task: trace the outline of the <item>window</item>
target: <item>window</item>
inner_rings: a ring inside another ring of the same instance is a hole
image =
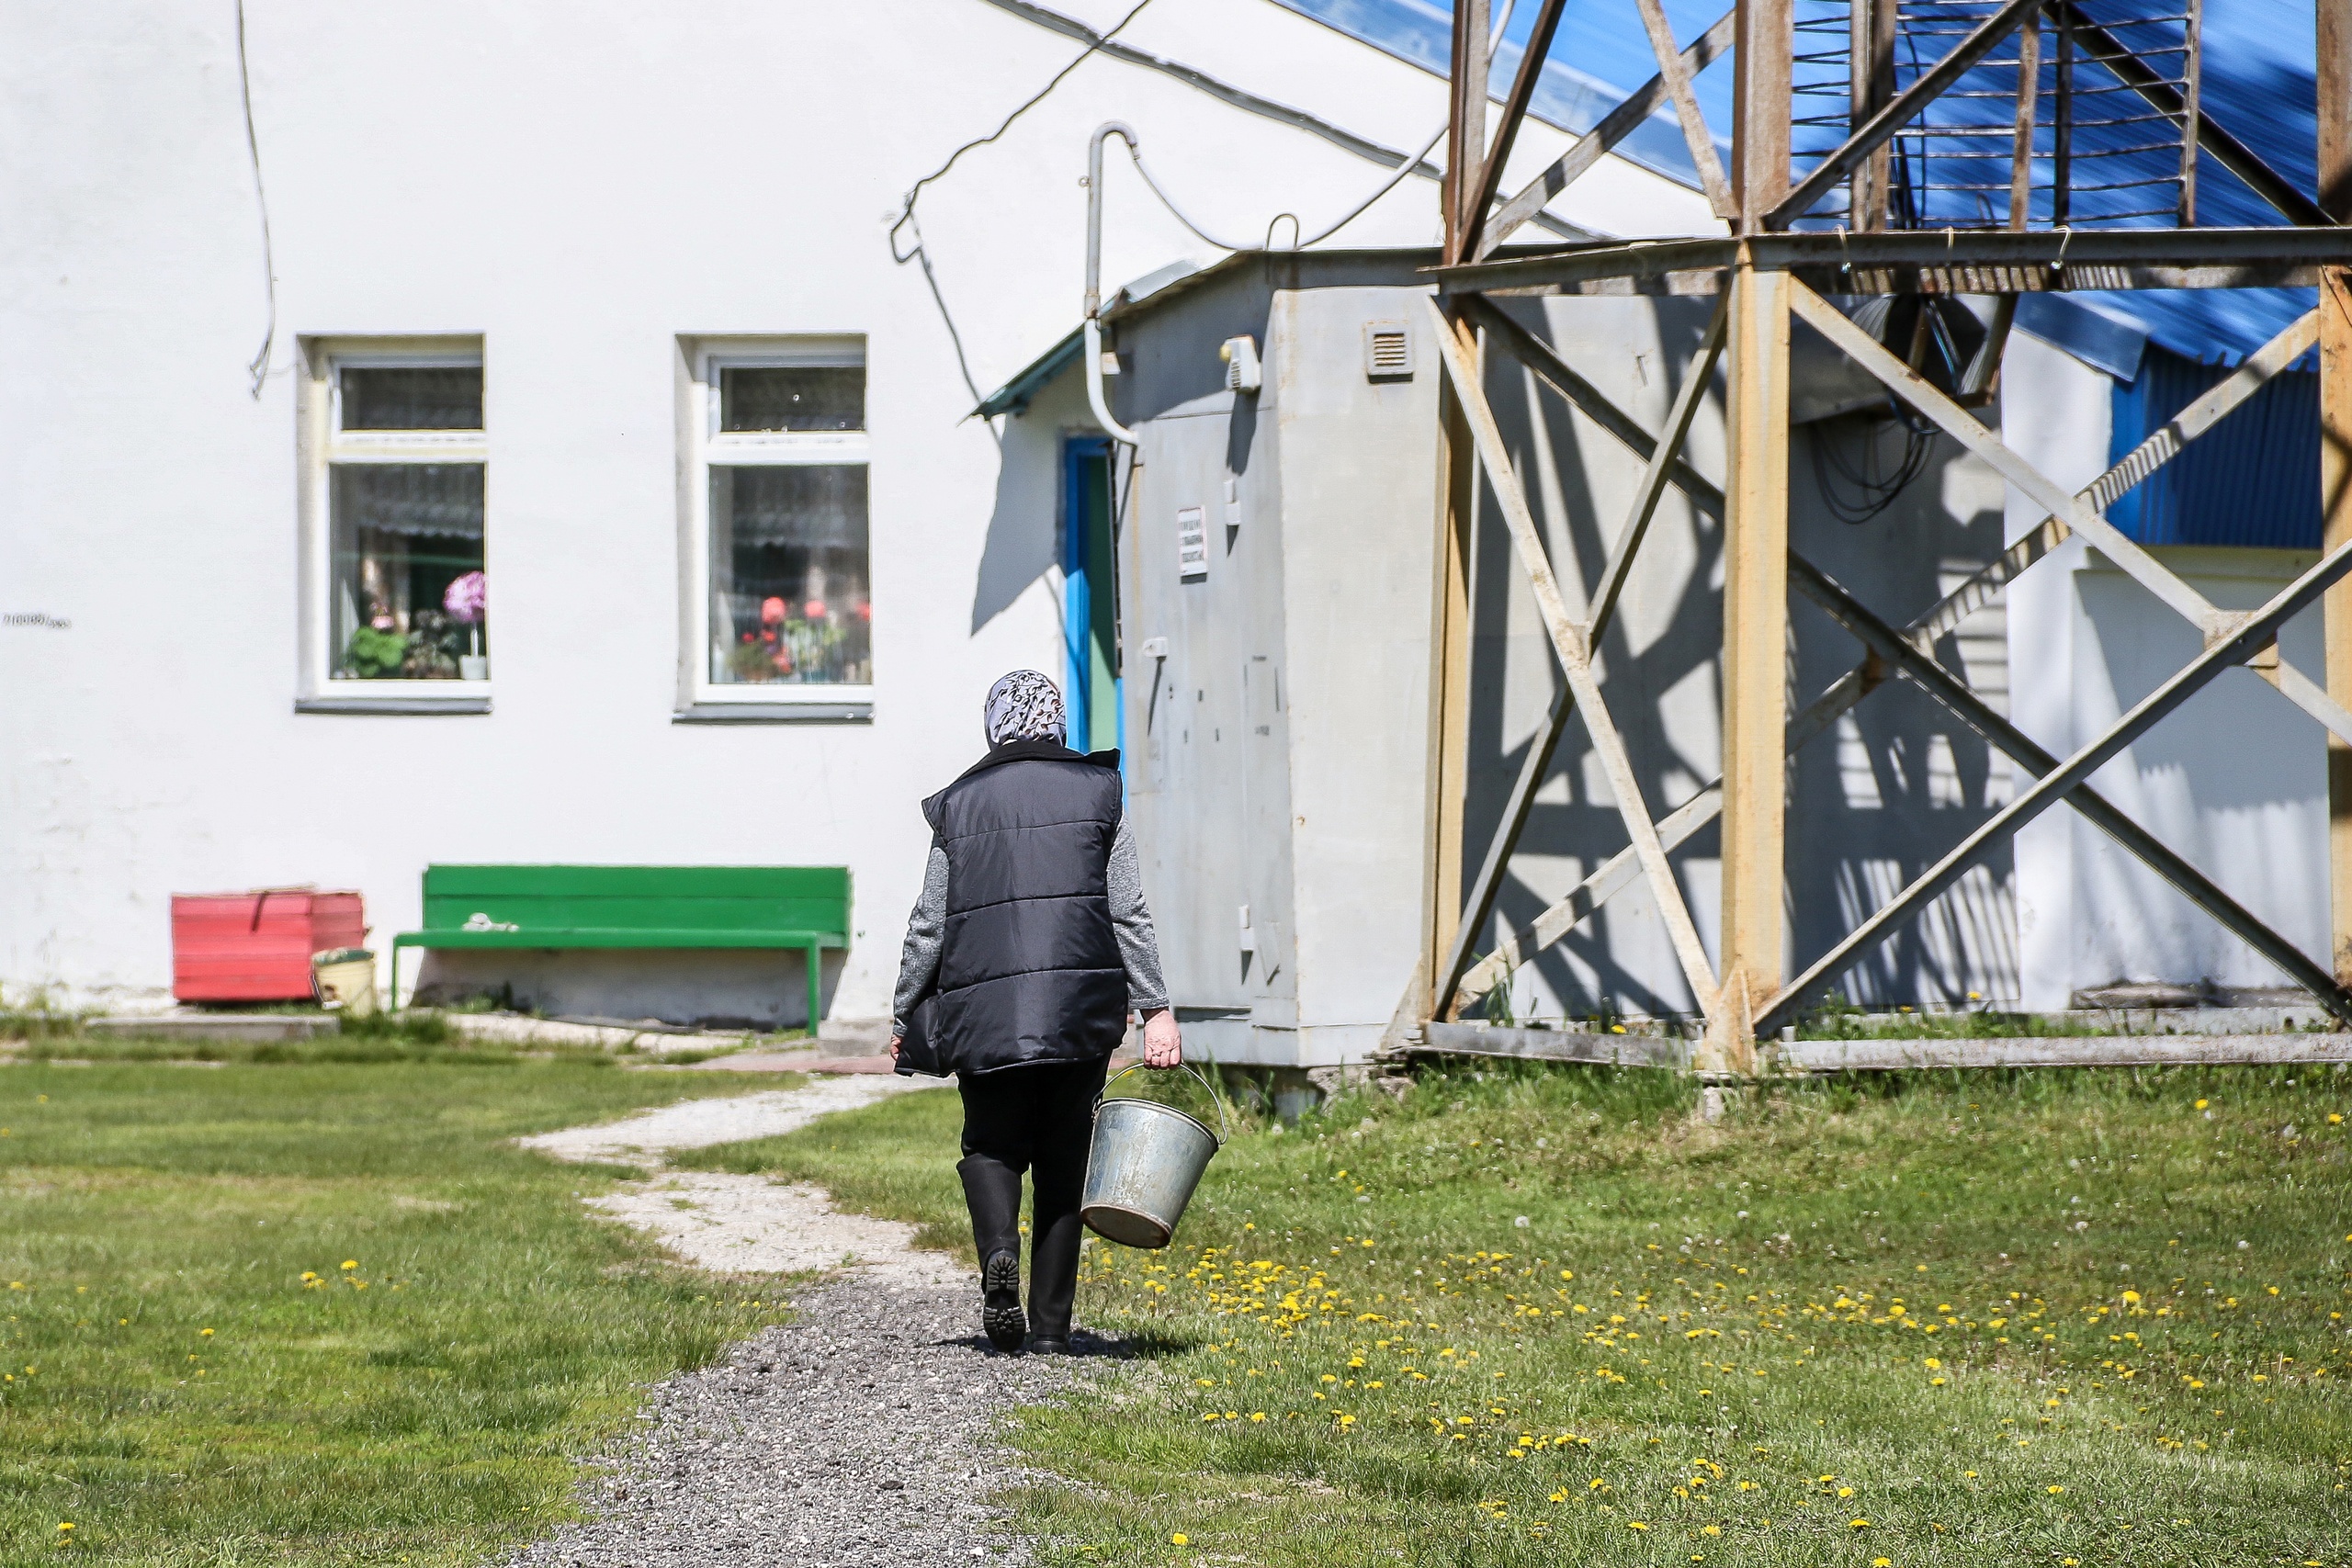
[[[863,339],[826,338],[689,344],[686,426],[694,460],[684,466],[688,615],[680,718],[705,720],[865,717],[870,715],[872,667],[865,360]]]
[[[488,699],[491,649],[487,606],[483,368],[478,343],[459,345],[307,343],[303,415],[307,571],[312,604],[306,617],[305,708],[328,711],[485,710]]]

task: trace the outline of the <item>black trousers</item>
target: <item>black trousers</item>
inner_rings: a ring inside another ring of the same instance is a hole
[[[966,1114],[959,1170],[972,1214],[976,1247],[982,1262],[1000,1251],[1019,1252],[1018,1221],[1023,1173],[1031,1176],[1033,1216],[1028,1312],[1033,1334],[1063,1338],[1069,1332],[1083,1227],[1077,1211],[1090,1147],[1092,1107],[1104,1084],[1107,1061],[1100,1061],[1012,1067],[958,1079]]]

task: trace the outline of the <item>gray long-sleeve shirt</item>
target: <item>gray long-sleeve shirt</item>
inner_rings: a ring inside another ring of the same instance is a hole
[[[1111,916],[1127,979],[1129,1010],[1147,1014],[1169,1006],[1153,923],[1143,896],[1138,855],[1124,816],[1116,829],[1105,872]],[[934,840],[930,851],[922,894],[910,917],[899,976],[894,1000],[894,1033],[904,1033],[909,1014],[932,992],[939,968],[946,908],[949,865],[944,849]]]

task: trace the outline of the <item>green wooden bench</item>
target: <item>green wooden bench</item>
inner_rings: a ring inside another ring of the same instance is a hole
[[[852,882],[847,867],[521,865],[430,865],[423,875],[424,930],[395,935],[391,953],[391,998],[396,1006],[401,949],[801,949],[807,953],[808,1028],[813,1038],[821,1012],[821,947],[848,947]]]

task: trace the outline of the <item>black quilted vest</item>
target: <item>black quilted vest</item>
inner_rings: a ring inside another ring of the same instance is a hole
[[[947,788],[923,802],[923,811],[950,864],[942,953],[929,1022],[931,1044],[942,1065],[970,1075],[1035,1064],[1086,1062],[1106,1057],[1124,1037],[1128,1000],[1126,979],[1110,914],[1105,871],[1123,807],[1117,751],[1082,755],[1055,742],[1020,741],[997,747]]]

